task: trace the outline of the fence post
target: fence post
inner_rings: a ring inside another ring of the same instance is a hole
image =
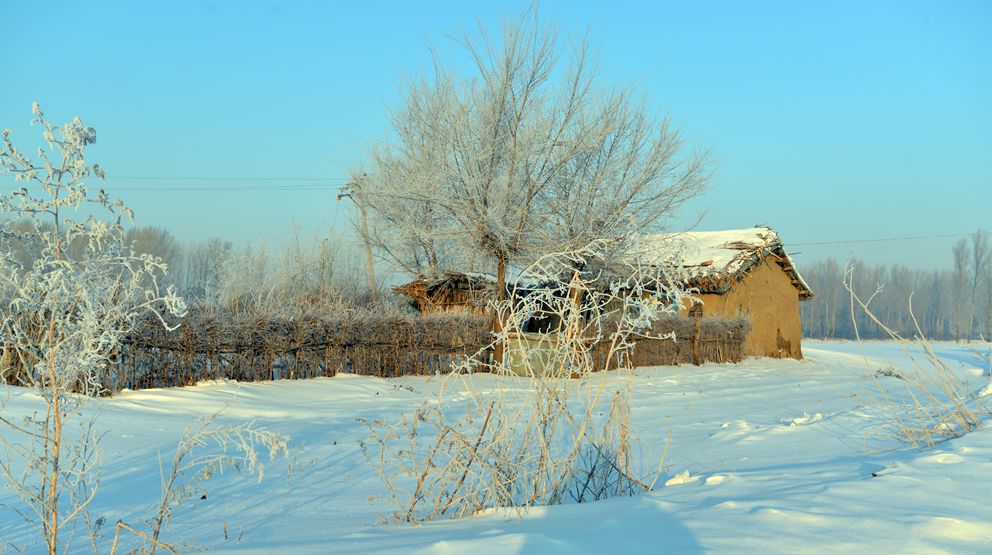
[[[701,322],[703,314],[702,303],[697,302],[690,308],[689,313],[690,318],[693,320],[694,328],[694,332],[692,344],[693,350],[693,361],[696,366],[700,366],[702,363],[702,359],[700,351],[701,329]]]

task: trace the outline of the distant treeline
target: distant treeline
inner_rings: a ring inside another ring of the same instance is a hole
[[[232,318],[261,313],[268,317],[297,318],[313,313],[341,314],[346,311],[372,309],[403,312],[408,309],[405,301],[391,294],[381,283],[375,294],[370,290],[366,271],[344,238],[333,235],[323,237],[295,237],[279,250],[270,250],[264,245],[236,246],[216,238],[182,244],[168,230],[157,227],[140,227],[129,230],[128,237],[135,251],[159,256],[169,265],[168,275],[158,284],[173,286],[192,304],[213,307]],[[918,334],[908,304],[912,294],[912,312],[924,336],[934,339],[992,339],[992,242],[988,233],[980,231],[952,246],[950,269],[919,270],[900,265],[877,265],[861,260],[851,260],[854,290],[864,299],[872,298],[870,305],[876,316],[906,338]],[[799,270],[814,292],[814,299],[800,303],[804,335],[813,338],[855,338],[849,293],[844,288],[846,262],[833,259],[801,264]],[[0,237],[0,248],[8,249],[26,265],[30,264],[39,245],[24,244]],[[887,338],[886,334],[862,312],[856,309],[857,329],[862,338]],[[68,256],[80,245],[69,244]]]
[[[161,227],[147,226],[129,229],[125,238],[134,252],[159,257],[167,266],[166,274],[157,278],[158,288],[172,287],[191,305],[205,306],[233,317],[257,314],[287,318],[303,317],[309,313],[342,313],[349,310],[372,308],[370,302],[378,296],[381,301],[377,306],[382,310],[401,309],[395,298],[386,296],[383,288],[373,294],[364,267],[356,262],[348,240],[333,233],[323,236],[302,237],[297,234],[274,248],[261,243],[236,246],[217,238],[208,238],[199,242],[182,243],[169,231]],[[19,221],[10,226],[20,234],[0,237],[0,250],[10,253],[21,266],[30,267],[43,250],[40,234],[54,232],[51,224],[42,224],[32,233],[33,222]],[[82,257],[85,245],[71,241],[66,244],[65,257]]]
[[[802,265],[800,271],[814,292],[814,299],[801,303],[804,336],[816,338],[855,338],[850,295],[844,286],[845,268],[851,265],[854,291],[864,300],[872,298],[869,306],[881,321],[905,337],[918,335],[917,325],[924,336],[933,339],[989,339],[992,335],[992,253],[988,233],[979,231],[969,238],[960,240],[952,249],[952,268],[940,270],[919,270],[900,265],[875,265],[856,259],[846,264],[835,259],[829,259]],[[862,338],[886,338],[885,332],[862,311],[855,309],[857,330]],[[909,306],[912,295],[912,315]]]

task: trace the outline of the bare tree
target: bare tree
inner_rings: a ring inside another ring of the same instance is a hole
[[[962,320],[965,313],[964,307],[965,301],[965,293],[969,263],[967,242],[964,238],[954,244],[952,252],[954,267],[953,271],[954,279],[955,309],[955,330],[956,338],[960,340],[964,337],[964,330],[971,327],[970,321],[966,326]]]
[[[444,211],[437,208],[433,202],[405,191],[406,184],[386,182],[387,176],[382,174],[375,176],[376,181],[371,183],[369,175],[363,174],[354,176],[347,193],[360,208],[365,206],[365,221],[355,221],[355,230],[369,248],[408,274],[417,275],[438,275],[446,268],[455,266],[463,260],[456,260],[458,253],[453,234],[450,230],[452,226]]]
[[[970,247],[971,287],[971,300],[969,314],[969,338],[976,338],[976,312],[979,302],[978,294],[980,285],[989,271],[989,261],[992,254],[986,232],[982,230],[978,230],[971,236]]]
[[[181,265],[181,260],[183,253],[181,245],[172,233],[164,228],[153,226],[141,226],[132,228],[126,233],[126,239],[136,253],[153,255],[161,259],[170,268],[178,269]]]
[[[217,291],[221,268],[224,267],[231,255],[233,246],[230,241],[224,241],[218,238],[210,238],[206,242],[187,245],[183,250],[183,254],[181,258],[182,266],[180,270],[176,272],[181,289],[185,294],[201,298]]]
[[[507,264],[558,248],[582,245],[596,239],[625,237],[635,231],[658,225],[682,203],[700,192],[708,181],[702,154],[687,154],[683,140],[667,119],[654,119],[628,89],[601,87],[586,39],[569,49],[561,48],[556,30],[540,21],[535,10],[503,26],[501,40],[492,40],[482,28],[478,41],[464,31],[456,40],[473,60],[475,75],[461,79],[435,58],[435,73],[409,85],[405,106],[392,118],[397,142],[373,150],[369,174],[359,182],[368,207],[407,233],[427,228],[435,236],[458,238],[463,249],[481,252],[495,263],[501,284]],[[423,241],[430,265],[436,265],[429,241]],[[398,210],[409,217],[391,219]]]
[[[600,86],[587,38],[563,48],[556,29],[542,21],[534,9],[503,25],[498,40],[480,28],[476,39],[466,31],[454,38],[472,61],[473,75],[461,77],[435,56],[433,74],[409,83],[405,104],[392,119],[395,140],[373,149],[368,167],[362,171],[360,194],[382,229],[403,238],[426,257],[426,265],[403,265],[410,270],[440,270],[438,243],[455,247],[458,262],[482,260],[494,264],[499,298],[506,297],[507,267],[512,263],[525,263],[545,253],[566,250],[603,238],[618,243],[638,231],[656,228],[680,205],[703,190],[708,180],[704,154],[687,152],[682,137],[668,120],[651,117],[629,88]],[[380,241],[389,255],[395,246]]]

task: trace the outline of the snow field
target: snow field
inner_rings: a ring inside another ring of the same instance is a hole
[[[704,553],[992,553],[992,431],[975,432],[921,451],[889,438],[871,375],[880,367],[910,372],[910,361],[892,343],[805,342],[806,361],[750,359],[741,364],[642,368],[633,370],[632,421],[645,474],[656,467],[668,433],[673,437],[659,485],[651,494],[587,504],[533,508],[520,516],[515,511],[493,510],[466,519],[413,526],[377,526],[376,515],[389,509],[383,485],[361,453],[366,430],[355,418],[392,420],[438,394],[441,378],[408,377],[389,380],[346,375],[325,379],[243,384],[216,382],[188,388],[126,392],[87,404],[103,433],[103,479],[92,509],[93,517],[105,519],[103,540],[107,546],[118,518],[133,524],[148,515],[159,493],[159,457],[168,462],[187,423],[227,406],[217,420],[231,425],[249,420],[292,437],[290,458],[267,461],[263,481],[230,471],[206,482],[207,498],[179,507],[163,539],[231,553]],[[977,391],[989,385],[980,360],[966,346],[937,344],[937,352]],[[0,539],[32,553],[39,549],[38,534],[12,511],[0,506]],[[0,392],[5,416],[16,417],[41,408],[41,401],[31,389],[4,387]],[[446,399],[455,400],[493,390],[497,377],[479,374],[447,384]],[[878,383],[897,391],[901,381],[885,376]],[[609,387],[626,378],[619,372],[604,376]],[[0,489],[0,505],[16,505],[9,493]],[[77,552],[90,552],[84,537],[75,542]],[[527,379],[511,378],[511,387],[527,388]]]

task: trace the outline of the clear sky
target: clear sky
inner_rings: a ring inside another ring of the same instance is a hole
[[[639,83],[656,109],[682,123],[692,145],[711,148],[716,161],[714,186],[673,224],[703,230],[772,225],[801,261],[852,254],[873,261],[923,267],[949,267],[952,237],[877,243],[808,244],[883,238],[966,234],[992,224],[992,2],[616,2],[544,1],[539,10],[569,34],[590,28],[607,81]],[[331,227],[347,228],[352,209],[335,201],[335,189],[373,141],[385,135],[390,110],[396,108],[401,80],[429,66],[428,44],[447,59],[463,59],[445,34],[478,20],[491,29],[529,5],[522,2],[253,2],[249,1],[89,2],[31,2],[0,0],[0,128],[11,127],[19,144],[37,145],[38,130],[29,127],[31,101],[38,100],[54,122],[80,116],[99,133],[90,158],[108,169],[107,187],[135,208],[139,224],[166,226],[184,241],[217,236],[237,242],[285,240],[296,226],[307,234]],[[243,187],[225,190],[163,190],[178,187]],[[225,178],[211,181],[142,178]],[[274,181],[247,181],[227,178],[280,178]]]

